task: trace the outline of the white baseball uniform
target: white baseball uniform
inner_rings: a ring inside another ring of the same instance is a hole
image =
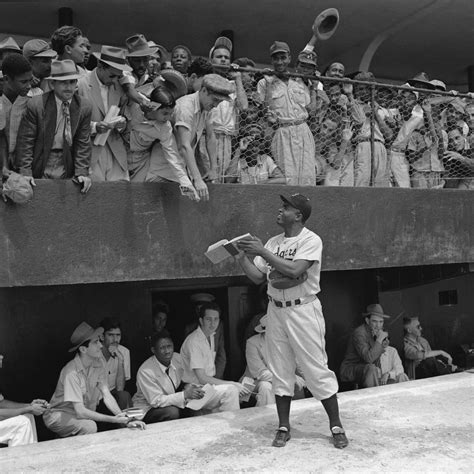
[[[299,235],[292,237],[285,237],[284,233],[271,238],[265,245],[272,253],[288,260],[305,260],[313,262],[307,271],[307,279],[299,285],[283,290],[272,287],[270,273],[274,268],[258,255],[253,262],[259,270],[267,275],[268,283],[268,294],[271,299],[268,308],[268,320],[266,332],[266,341],[269,367],[273,375],[273,392],[279,396],[294,396],[296,363],[302,372],[308,388],[316,399],[321,400],[329,398],[339,390],[335,373],[328,369],[325,347],[325,323],[320,302],[316,295],[320,290],[319,282],[321,265],[322,243],[321,238],[307,228],[303,228]]]

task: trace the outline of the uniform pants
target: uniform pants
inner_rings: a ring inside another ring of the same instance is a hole
[[[27,415],[20,415],[5,419],[0,421],[0,443],[6,444],[10,447],[29,444],[37,442],[35,422],[34,417],[29,414]]]
[[[66,437],[79,435],[92,434],[97,432],[97,424],[92,420],[82,419],[78,419],[74,414],[67,412],[56,410],[55,410],[44,413],[43,418],[46,427],[62,438]]]
[[[271,301],[268,306],[268,322],[265,339],[267,347],[268,361],[269,368],[273,375],[272,385],[274,394],[280,396],[293,396],[296,377],[296,368],[297,364],[302,373],[308,388],[317,400],[324,400],[338,392],[338,384],[335,374],[328,368],[325,347],[325,323],[320,302],[318,298],[306,304],[281,308],[276,307]]]
[[[255,390],[257,391],[256,398],[256,406],[263,406],[275,403],[275,397],[272,390],[272,383],[267,381],[257,381]],[[296,400],[305,398],[304,389],[300,389],[295,386],[293,399]]]

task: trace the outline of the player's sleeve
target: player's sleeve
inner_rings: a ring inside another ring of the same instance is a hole
[[[305,260],[315,262],[321,262],[322,250],[323,247],[321,238],[315,234],[309,234],[301,243],[298,247],[294,257],[293,256],[293,261],[300,260]]]
[[[266,275],[267,273],[268,265],[265,259],[264,259],[260,256],[256,256],[253,262],[257,269],[261,271],[262,273]],[[272,239],[270,239],[265,245],[266,250],[267,249],[271,249],[271,245]]]

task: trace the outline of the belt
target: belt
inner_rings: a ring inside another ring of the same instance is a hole
[[[318,295],[308,295],[310,296],[305,296],[294,300],[286,301],[281,301],[277,300],[270,296],[268,296],[269,300],[276,306],[280,308],[287,307],[296,306],[306,304],[311,302],[315,300],[317,296]]]
[[[63,149],[51,149],[50,152],[58,153],[62,153],[63,151]]]
[[[405,150],[397,147],[392,147],[390,150],[390,151],[400,153],[405,153]]]
[[[280,120],[277,124],[277,127],[282,127],[295,126],[300,125],[306,122],[306,120],[302,119],[298,120],[295,120],[287,122],[280,122]]]

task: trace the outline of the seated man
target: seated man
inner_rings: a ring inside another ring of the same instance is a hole
[[[109,390],[117,402],[122,411],[132,406],[131,396],[125,389],[126,381],[130,380],[131,376],[130,369],[130,352],[127,348],[120,344],[122,332],[120,323],[118,319],[109,317],[102,320],[99,326],[104,329],[104,333],[102,345],[102,357],[103,363],[106,369]]]
[[[412,379],[421,379],[435,376],[448,374],[457,370],[456,366],[452,364],[452,357],[446,352],[442,350],[432,350],[430,344],[425,338],[421,337],[422,328],[420,323],[418,317],[408,317],[404,319],[404,350],[408,376]]]
[[[0,443],[6,444],[10,447],[34,443],[37,442],[36,430],[34,416],[42,415],[49,407],[47,400],[36,399],[29,403],[20,403],[6,400],[0,392]],[[3,360],[3,355],[0,354],[0,368],[2,368]]]
[[[388,335],[382,342],[383,352],[380,357],[381,374],[380,379],[380,383],[381,385],[397,383],[409,381],[408,376],[404,373],[404,369],[396,348],[389,345],[390,341]]]
[[[100,338],[103,334],[103,327],[95,329],[83,321],[74,331],[71,337],[71,342],[73,346],[69,351],[77,354],[62,370],[54,393],[50,402],[51,407],[43,416],[46,427],[61,437],[90,434],[98,431],[97,422],[101,424],[100,429],[110,429],[111,424],[119,427],[136,428],[145,429],[145,424],[140,421],[136,421],[122,414],[120,408],[108,389],[105,369],[100,359],[102,355]],[[96,408],[101,398],[112,415],[97,413]]]
[[[164,330],[153,334],[151,341],[151,351],[153,355],[140,366],[137,375],[137,391],[133,398],[133,407],[142,408],[146,413],[143,422],[148,423],[167,421],[180,418],[184,415],[184,409],[188,400],[203,398],[204,393],[198,385],[192,384],[187,384],[180,390],[184,371],[180,354],[174,352],[174,344],[168,331]]]
[[[18,135],[16,159],[20,174],[34,178],[59,179],[75,178],[82,186],[82,192],[87,192],[92,184],[89,175],[89,167],[91,159],[90,127],[91,113],[91,106],[89,102],[76,94],[77,81],[80,76],[73,61],[69,60],[53,61],[51,71],[51,81],[53,90],[30,100],[20,126]]]
[[[247,367],[243,377],[253,378],[255,383],[256,401],[256,406],[263,406],[268,404],[275,403],[275,399],[272,389],[272,374],[268,367],[265,343],[265,334],[268,317],[265,314],[260,320],[259,324],[254,328],[257,334],[247,339],[245,355],[246,355]],[[293,397],[294,400],[305,398],[304,389],[306,384],[303,378],[298,373],[296,376],[295,393]]]
[[[214,333],[215,333],[219,325],[221,311],[218,305],[213,302],[202,303],[199,309],[199,326],[185,340],[181,348],[181,354],[183,361],[184,370],[183,381],[186,383],[193,383],[202,385],[211,384],[215,390],[215,397],[208,402],[206,409],[213,411],[223,411],[236,410],[240,408],[239,401],[239,393],[243,395],[248,395],[249,391],[240,383],[216,378]]]
[[[384,313],[382,306],[378,304],[372,304],[367,307],[367,312],[362,314],[365,316],[365,322],[354,330],[349,341],[344,360],[341,365],[340,371],[341,381],[346,382],[354,382],[363,388],[377,386],[380,384],[379,378],[380,368],[380,358],[383,352],[383,341],[389,334],[383,330],[384,320],[391,317]]]

